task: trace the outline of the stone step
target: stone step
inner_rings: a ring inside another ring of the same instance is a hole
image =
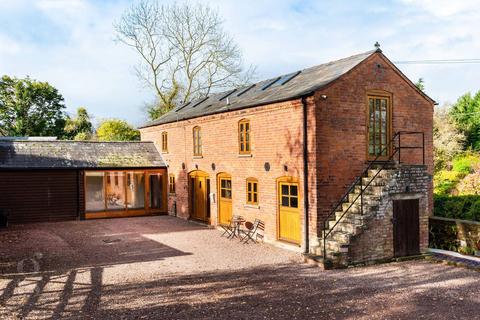
[[[381,195],[381,194],[383,191],[383,186],[379,186],[369,185],[368,187],[357,185],[356,187],[355,185],[354,192],[356,193],[360,193],[360,190],[364,189],[364,195],[372,194],[375,195]]]
[[[368,187],[373,186],[383,186],[387,185],[387,184],[390,179],[378,178],[377,176],[368,186]],[[364,187],[365,186],[370,182],[371,178],[365,177],[361,179]]]
[[[376,194],[364,192],[363,195],[363,200],[376,200],[376,201],[380,200],[380,198],[381,196]],[[361,192],[350,192],[348,196],[348,202],[359,201],[361,200],[360,193]]]
[[[340,243],[344,243],[345,244],[350,243],[350,239],[351,239],[352,235],[351,233],[340,231],[342,230],[335,229],[328,237]]]
[[[327,254],[331,254],[348,252],[349,244],[347,243],[342,243],[334,239],[328,238],[326,241]]]
[[[342,210],[345,211],[348,209],[348,212],[359,213],[361,212],[360,208],[361,206],[360,199],[353,203],[347,202],[342,204]],[[363,212],[365,213],[369,208],[373,207],[378,206],[379,202],[379,200],[371,200],[363,198]]]
[[[391,178],[391,177],[395,172],[395,170],[382,169],[378,174],[375,179],[382,178]],[[375,176],[379,170],[380,169],[370,169],[367,174],[370,178]]]

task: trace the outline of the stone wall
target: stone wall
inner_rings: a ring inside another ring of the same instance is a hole
[[[480,222],[474,221],[446,218],[433,216],[429,218],[431,226],[430,231],[432,234],[433,240],[431,244],[432,247],[438,247],[438,249],[457,250],[462,247],[469,247],[480,252],[480,248],[477,248],[477,245],[480,245]]]
[[[393,223],[392,225],[393,213],[393,200],[414,199],[419,199],[419,227],[420,253],[426,253],[428,248],[428,219],[430,211],[428,197],[429,187],[431,183],[431,176],[429,175],[425,166],[413,165],[400,165],[391,178],[390,182],[384,189],[377,212],[373,212],[365,226],[365,230],[350,241],[349,262],[354,264],[380,260],[387,260],[394,257]]]

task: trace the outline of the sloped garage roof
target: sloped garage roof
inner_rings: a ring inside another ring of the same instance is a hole
[[[53,169],[90,168],[132,168],[165,167],[165,164],[161,156],[152,142],[105,142],[83,141],[0,141],[0,169]]]

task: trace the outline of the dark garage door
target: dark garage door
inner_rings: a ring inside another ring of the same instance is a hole
[[[0,208],[9,210],[9,223],[22,223],[54,221],[71,220],[77,219],[78,215],[78,188],[77,171],[73,170],[32,170],[28,171],[6,171],[0,172]]]

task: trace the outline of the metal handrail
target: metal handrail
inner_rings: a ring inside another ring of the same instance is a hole
[[[410,131],[398,131],[394,135],[388,143],[369,164],[365,170],[355,179],[354,183],[350,186],[346,192],[337,203],[333,209],[323,222],[323,259],[326,260],[326,239],[333,231],[337,225],[343,218],[360,197],[360,211],[363,216],[363,194],[368,187],[384,168],[385,168],[398,152],[398,162],[401,163],[401,149],[422,149],[422,162],[425,166],[425,139],[424,132]],[[346,200],[351,192],[360,182],[360,193],[351,203],[348,208],[344,211],[342,215],[329,230],[327,233],[327,224],[332,216],[336,214],[338,208],[346,202]],[[364,187],[363,183],[363,179],[368,172],[374,164],[379,164],[378,160],[382,157],[385,151],[392,150],[393,146],[393,151],[385,162],[376,173],[368,182]],[[422,146],[401,146],[401,134],[407,135],[418,134],[422,134]],[[398,147],[395,147],[394,143],[398,136]]]

